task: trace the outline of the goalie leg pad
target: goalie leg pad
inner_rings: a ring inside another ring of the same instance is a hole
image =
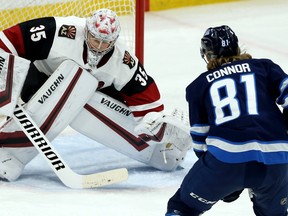
[[[25,106],[27,112],[42,131],[45,134],[49,141],[51,141],[64,130],[79,112],[94,92],[98,85],[98,81],[88,72],[84,70],[71,60],[65,60],[49,78]],[[12,155],[25,165],[34,158],[37,153],[32,144],[23,132],[19,128],[15,121],[11,118],[2,126],[0,133],[0,146],[1,146],[9,150]],[[33,148],[33,152],[30,152],[30,148]]]
[[[0,148],[0,178],[9,181],[14,181],[21,175],[22,171],[24,168],[24,164],[22,163],[11,154],[3,148]]]
[[[129,108],[124,104],[98,91],[97,90],[91,98],[70,125],[73,129],[94,140],[127,156],[144,163],[147,163],[150,159],[153,149],[148,143],[144,142],[135,134],[134,129],[136,123]]]
[[[152,156],[150,160],[147,164],[160,170],[167,171],[173,171],[177,169],[181,165],[184,160],[186,156],[187,150],[182,151],[177,148],[177,147],[170,143],[167,143],[163,144],[157,144],[154,149]]]
[[[27,74],[30,65],[30,61],[14,55],[7,53],[0,49],[0,102],[1,100],[0,107],[0,115],[8,116],[12,116],[15,107]]]
[[[51,142],[63,129],[65,129],[73,119],[78,114],[85,104],[93,94],[98,85],[98,80],[87,71],[82,68],[72,60],[67,60],[62,63],[32,98],[25,107],[28,113]]]
[[[102,93],[97,91],[87,103],[84,108],[71,123],[70,126],[77,131],[94,140],[127,156],[133,159],[158,169],[168,171],[175,170],[177,166],[181,164],[189,148],[190,150],[191,139],[189,134],[182,135],[189,140],[184,142],[183,145],[178,142],[181,149],[173,145],[167,143],[159,143],[152,140],[148,140],[146,141],[142,140],[134,130],[137,124],[133,117],[130,109],[124,104]],[[177,137],[174,138],[178,141]]]
[[[65,60],[57,69],[24,107],[27,112],[34,121],[51,142],[62,130],[66,128],[76,115],[77,115],[94,92],[98,85],[98,81],[88,72],[79,67],[76,63],[70,60]],[[21,132],[17,124],[10,118],[1,129],[0,138],[0,143],[6,147],[10,147],[7,141],[8,137],[19,138],[17,139],[26,137],[23,132]],[[15,143],[15,144],[24,146],[27,144],[25,143]],[[12,138],[9,143],[13,145]]]

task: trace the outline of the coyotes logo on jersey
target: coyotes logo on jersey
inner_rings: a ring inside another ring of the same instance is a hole
[[[76,35],[76,28],[75,26],[67,25],[62,25],[59,30],[58,35],[60,37],[66,37],[71,39],[75,39]]]
[[[131,70],[135,65],[135,61],[132,57],[128,51],[125,51],[123,61],[124,64],[128,65]]]

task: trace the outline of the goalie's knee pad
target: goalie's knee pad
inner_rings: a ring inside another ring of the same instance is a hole
[[[0,178],[1,178],[8,181],[15,181],[21,174],[23,170],[25,165],[21,162],[15,157],[3,148],[0,148]]]

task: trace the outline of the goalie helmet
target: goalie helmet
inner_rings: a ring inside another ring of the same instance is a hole
[[[206,57],[208,61],[212,59],[223,57],[226,57],[236,55],[239,53],[238,39],[236,35],[232,29],[229,26],[225,25],[221,25],[223,26],[216,27],[212,27],[208,28],[204,34],[204,35],[201,40],[201,46],[200,50],[201,56],[206,62],[205,57]]]
[[[108,9],[99,9],[93,13],[91,17],[87,18],[86,22],[85,35],[85,39],[88,49],[88,62],[92,67],[96,67],[102,56],[109,52],[113,47],[116,41],[119,36],[120,30],[120,24],[119,19],[115,12]]]

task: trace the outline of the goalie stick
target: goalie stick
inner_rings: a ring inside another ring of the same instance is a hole
[[[15,108],[13,118],[18,125],[26,135],[35,147],[39,152],[45,159],[49,165],[62,182],[68,187],[76,189],[89,188],[93,188],[107,185],[127,180],[128,176],[128,172],[126,168],[122,168],[86,175],[81,175],[74,172],[66,163],[55,149],[47,138],[40,129],[35,123],[30,116],[19,103]]]

